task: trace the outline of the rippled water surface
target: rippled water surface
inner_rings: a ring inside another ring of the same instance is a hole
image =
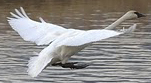
[[[0,82],[3,83],[54,83],[114,83],[151,83],[151,0],[30,0],[0,0],[0,19],[1,17],[0,24]],[[91,29],[102,29],[110,24],[120,17],[126,12],[132,9],[143,13],[148,16],[145,18],[129,20],[124,22],[116,28],[128,27],[137,22],[138,26],[134,33],[126,35],[123,35],[94,43],[92,46],[86,48],[71,58],[70,61],[89,63],[93,63],[85,69],[72,70],[68,69],[64,69],[60,67],[54,67],[48,66],[38,77],[34,78],[27,75],[27,63],[30,57],[35,56],[34,52],[40,52],[45,46],[37,46],[34,44],[29,42],[25,42],[8,24],[5,18],[10,16],[9,12],[14,12],[14,8],[19,8],[20,6],[24,7],[28,15],[33,19],[39,21],[38,17],[41,17],[47,21],[55,24],[60,25],[66,28],[71,28],[88,30]]]

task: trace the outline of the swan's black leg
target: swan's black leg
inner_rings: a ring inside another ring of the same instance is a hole
[[[79,69],[82,69],[87,67],[88,66],[90,65],[82,63],[75,62],[71,62],[69,63],[64,63],[66,64],[58,63],[52,64],[52,66],[60,66],[64,68]]]

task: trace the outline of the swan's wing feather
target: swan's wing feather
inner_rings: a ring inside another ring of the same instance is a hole
[[[76,34],[78,35],[67,38],[64,36],[64,41],[63,39],[60,43],[59,42],[57,46],[59,47],[60,46],[78,46],[86,44],[91,43],[105,39],[116,36],[122,34],[127,33],[131,33],[136,28],[136,24],[134,24],[134,25],[130,27],[130,28],[125,30],[121,32],[119,32],[111,30],[104,30],[106,29],[100,30],[91,30],[83,32],[80,32]]]
[[[24,18],[25,16],[22,15],[24,14],[21,14],[16,8],[15,11],[20,17]]]
[[[58,46],[64,46],[62,45],[67,46],[78,46],[90,43],[102,40],[103,39],[104,39],[115,36],[121,34],[121,33],[109,30],[91,30],[81,33],[78,34],[78,35],[71,37],[67,38],[61,42],[56,46],[60,47]]]
[[[55,25],[53,24],[47,23],[41,18],[40,17],[41,22],[34,21],[29,18],[22,7],[21,8],[20,7],[21,11],[20,13],[16,8],[15,10],[17,14],[11,13],[13,12],[9,13],[14,17],[8,17],[8,21],[11,27],[17,32],[18,32],[21,37],[26,41],[30,41],[36,43],[37,45],[41,45],[48,44],[58,37],[59,36],[66,31],[66,29],[60,26]]]
[[[54,53],[54,49],[55,50],[53,45],[52,47],[50,43],[50,45],[42,50],[38,55],[38,56],[33,57],[32,56],[28,62],[28,66],[27,64],[28,68],[28,70],[27,71],[30,76],[35,77],[45,68],[46,68],[46,66],[50,63],[51,65],[51,61],[56,55],[56,53]]]
[[[22,8],[24,7],[20,7],[22,14],[27,18],[29,18],[26,13],[24,9]]]

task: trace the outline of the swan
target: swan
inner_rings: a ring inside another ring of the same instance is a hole
[[[20,7],[20,11],[16,9],[15,8],[15,12],[18,14],[15,14],[11,12],[9,13],[13,16],[11,17],[6,17],[8,18],[8,22],[12,28],[13,29],[26,41],[29,41],[37,44],[38,45],[48,45],[53,41],[59,37],[61,35],[68,32],[69,31],[71,30],[69,29],[67,29],[63,27],[50,23],[46,23],[41,17],[39,18],[41,22],[39,22],[32,20],[28,17],[26,13],[22,7]],[[139,13],[136,11],[129,11],[120,18],[109,26],[105,28],[105,29],[109,30],[114,29],[114,28],[125,20],[130,19],[144,17],[144,15]]]
[[[50,64],[53,66],[59,65],[65,68],[76,68],[74,69],[84,68],[88,66],[89,65],[77,65],[77,63],[67,63],[68,60],[71,56],[80,51],[86,47],[94,43],[95,42],[112,37],[127,33],[129,33],[133,32],[136,27],[136,24],[135,24],[128,29],[121,31],[115,31],[111,29],[113,29],[118,25],[125,20],[129,19],[136,18],[144,17],[144,15],[139,13],[135,11],[130,11],[128,12],[119,19],[113,23],[109,26],[104,29],[100,30],[90,30],[84,31],[86,30],[70,29],[66,29],[60,26],[49,23],[46,23],[41,17],[39,18],[41,22],[37,22],[30,19],[27,15],[22,7],[20,7],[21,12],[19,12],[16,8],[15,10],[17,14],[15,14],[11,12],[9,13],[14,17],[8,17],[8,21],[11,27],[16,31],[17,31],[20,36],[26,41],[30,41],[35,43],[38,45],[47,45],[49,44],[49,46],[43,49],[38,55],[39,56],[31,57],[28,63],[28,69],[27,71],[30,76],[35,77],[49,64]],[[52,42],[51,44],[48,43]]]
[[[28,63],[28,71],[27,69],[28,74],[32,77],[36,77],[43,69],[47,67],[48,64],[54,66],[58,65],[67,68],[72,68],[79,69],[87,67],[89,65],[77,65],[77,63],[67,63],[68,60],[71,56],[80,51],[86,47],[90,45],[95,42],[112,37],[127,33],[129,33],[133,32],[136,27],[136,24],[132,25],[134,26],[129,27],[131,28],[125,30],[125,29],[119,32],[120,31],[108,30],[104,29],[100,30],[90,30],[86,31],[76,30],[71,29],[69,32],[65,33],[57,38],[57,39],[52,42],[49,46],[45,48],[40,52],[38,56],[32,57],[30,59]]]

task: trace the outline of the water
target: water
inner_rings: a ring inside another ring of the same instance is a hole
[[[0,82],[3,83],[48,83],[52,82],[57,83],[150,83],[151,81],[151,20],[151,1],[149,0],[88,0],[34,0],[30,1],[20,0],[1,0],[0,3],[0,37],[1,41],[0,42]],[[50,22],[68,28],[82,29],[86,30],[93,29],[102,29],[112,23],[126,12],[131,9],[133,9],[143,13],[149,17],[139,19],[135,19],[126,21],[116,28],[124,27],[128,27],[135,23],[139,24],[136,30],[133,34],[123,35],[98,42],[87,48],[83,50],[71,58],[70,61],[83,62],[87,63],[92,63],[90,66],[84,69],[72,70],[59,67],[54,67],[48,66],[38,77],[34,78],[27,75],[27,63],[30,57],[35,56],[34,52],[40,52],[45,46],[37,46],[34,44],[29,42],[25,42],[15,31],[11,29],[6,20],[6,17],[10,16],[9,13],[10,11],[14,11],[15,8],[19,8],[20,6],[24,7],[24,8],[30,17],[38,21],[38,17],[42,17],[48,22]]]

